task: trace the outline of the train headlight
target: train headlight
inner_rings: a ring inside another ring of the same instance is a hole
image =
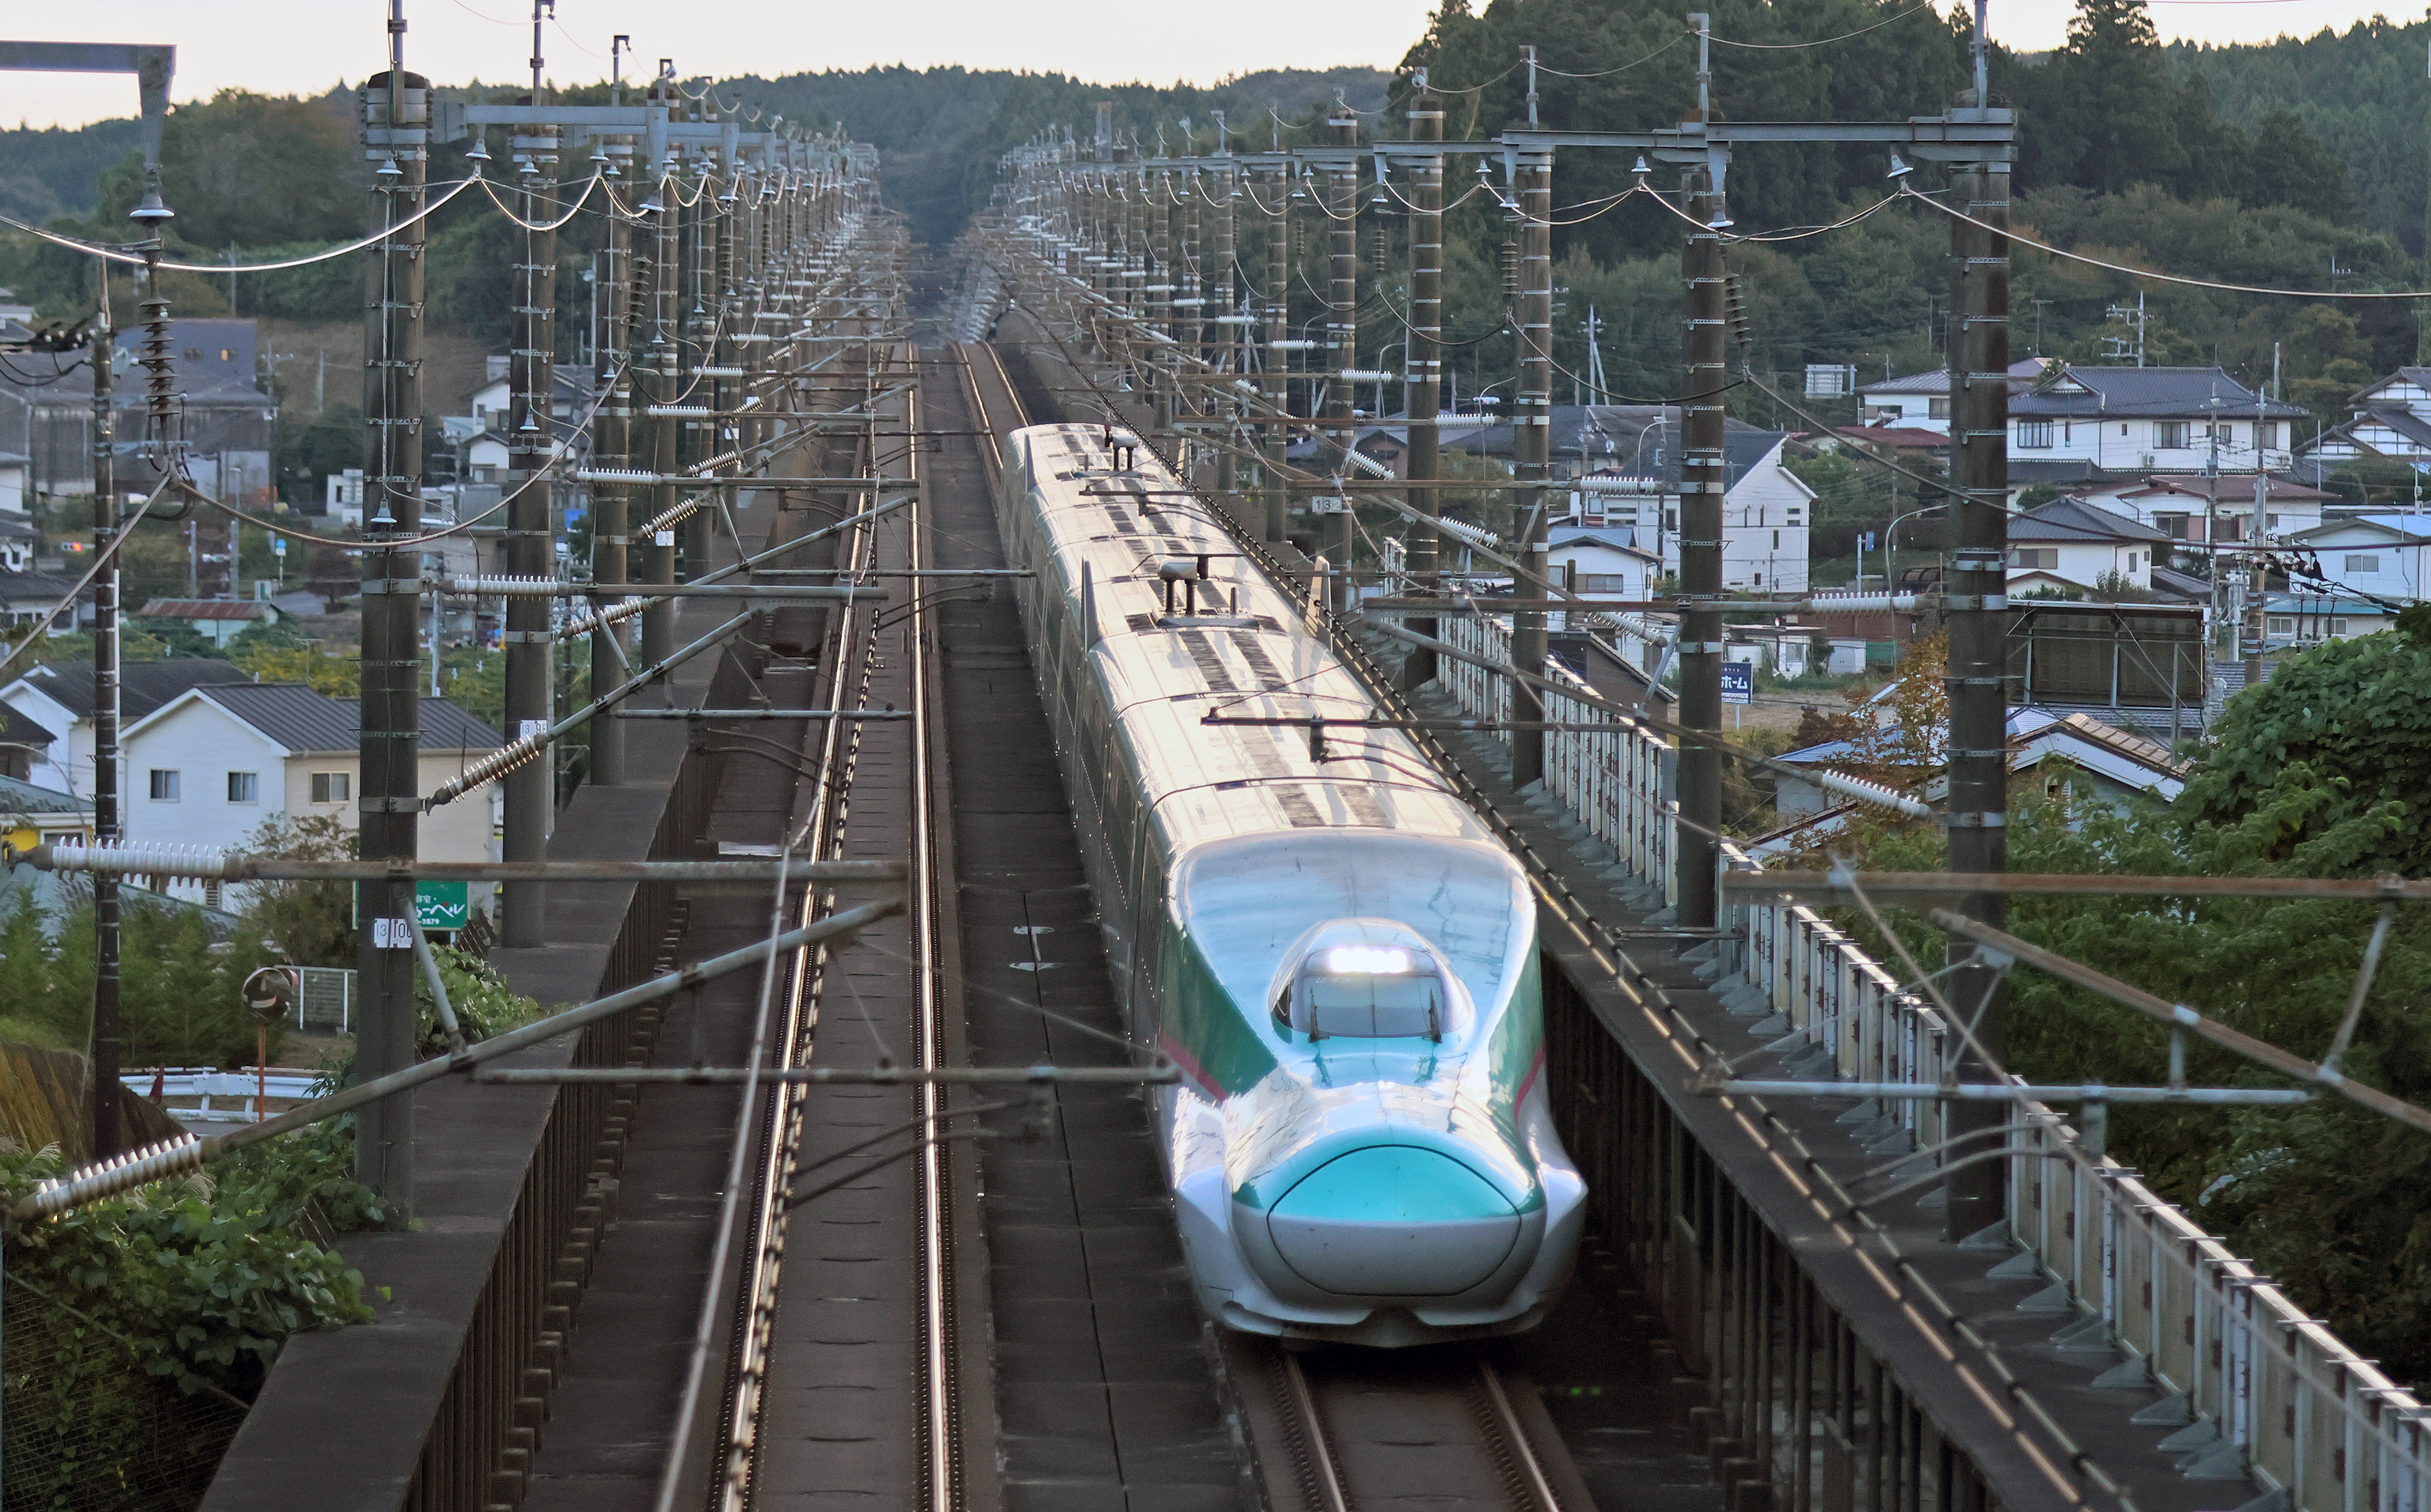
[[[1330,948],[1323,953],[1323,971],[1330,975],[1407,975],[1414,969],[1413,954],[1404,948],[1364,945],[1344,945]]]

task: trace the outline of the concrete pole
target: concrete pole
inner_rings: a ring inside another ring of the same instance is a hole
[[[1238,315],[1234,269],[1237,257],[1236,204],[1240,190],[1239,176],[1229,164],[1215,171],[1210,183],[1213,215],[1212,276],[1202,279],[1201,294],[1219,316]],[[1209,414],[1228,422],[1237,419],[1241,411],[1239,395],[1229,388],[1230,377],[1238,371],[1237,356],[1244,328],[1229,320],[1209,325],[1209,355],[1215,371],[1228,377],[1218,401],[1206,407]],[[1238,460],[1230,444],[1237,432],[1229,429],[1215,451],[1216,486],[1228,511],[1239,519]],[[1229,140],[1219,112],[1217,153],[1229,156]]]
[[[1356,441],[1355,384],[1342,375],[1357,367],[1358,250],[1358,163],[1353,156],[1359,141],[1357,117],[1339,94],[1329,123],[1330,145],[1347,152],[1343,160],[1329,171],[1326,199],[1330,230],[1331,275],[1326,325],[1324,405],[1331,462],[1338,476],[1349,477],[1355,469],[1350,456]],[[1346,495],[1324,548],[1335,576],[1328,599],[1336,611],[1347,611],[1354,593],[1349,574],[1356,543],[1356,518]]]
[[[1271,201],[1267,209],[1266,302],[1266,356],[1262,376],[1268,423],[1260,428],[1266,499],[1266,541],[1282,543],[1289,534],[1289,496],[1282,471],[1290,430],[1274,418],[1290,414],[1289,357],[1280,344],[1289,339],[1291,251],[1289,205],[1292,187],[1289,166],[1280,165],[1271,170]]]
[[[1172,230],[1176,185],[1169,170],[1159,170],[1151,183],[1144,174],[1142,183],[1142,211],[1148,221],[1149,264],[1148,270],[1148,318],[1154,332],[1169,342],[1175,336],[1173,289],[1179,272]],[[1175,418],[1175,378],[1171,348],[1142,342],[1151,391],[1152,428],[1162,437],[1171,437]]]
[[[593,430],[594,465],[602,468],[630,468],[631,407],[634,385],[626,359],[633,349],[633,259],[630,224],[620,216],[608,218],[596,289],[605,316],[599,321],[594,380],[607,389],[596,409]],[[592,580],[595,584],[629,582],[629,502],[625,485],[592,484]],[[625,780],[625,745],[622,723],[608,711],[589,721],[590,781],[600,786],[620,785]],[[618,652],[622,625],[602,625],[591,635],[591,688],[599,691],[614,686],[626,677]],[[600,595],[593,600],[593,612],[605,613],[610,597]]]
[[[554,230],[526,229],[517,272],[516,337],[511,360],[510,486],[516,491],[509,509],[504,551],[509,575],[555,578],[553,498],[548,475],[553,454],[557,235]],[[518,596],[506,601],[504,706],[510,742],[546,727],[550,717],[552,646],[548,600]],[[554,800],[554,752],[517,767],[504,778],[503,858],[509,862],[544,860]],[[545,227],[556,219],[558,132],[554,126],[532,127],[521,174],[517,213],[529,224]],[[546,895],[543,882],[503,883],[500,942],[509,949],[534,949],[545,943]]]
[[[2004,234],[2010,195],[2006,163],[1987,163],[1952,175],[1952,200],[1993,230],[1953,220],[1950,348],[1953,496],[1950,513],[1949,623],[1948,858],[1953,871],[2004,871],[2009,782],[2006,740],[2007,369],[2009,359],[2009,247]],[[1953,1048],[1958,1080],[1987,1080],[2002,1050],[2002,973],[1988,965],[1964,965],[1950,976],[1950,1000],[1961,1015],[1973,1016],[1985,1056]],[[1953,1171],[1947,1179],[1947,1234],[1963,1239],[2006,1218],[2007,1163],[1987,1162]],[[1945,1114],[1945,1136],[1957,1137],[1999,1126],[2008,1115],[1997,1105],[1957,1103]],[[1989,892],[1966,896],[1955,911],[1980,922],[2005,928],[2006,896]],[[1952,962],[1972,961],[1973,945],[1955,935],[1949,946]]]
[[[697,368],[714,363],[713,334],[718,323],[719,288],[717,279],[723,218],[717,200],[723,182],[713,159],[704,158],[698,165],[692,206],[685,211],[683,339],[678,346],[679,390],[687,406],[713,404],[716,390],[698,381]],[[707,572],[712,509],[695,512],[677,525],[679,579],[690,581]],[[679,422],[679,466],[689,470],[717,452],[718,420],[690,417]]]
[[[645,395],[649,406],[674,405],[679,392],[678,338],[680,321],[679,171],[672,158],[649,167],[658,183],[652,198],[662,209],[652,217],[650,336],[645,369]],[[651,603],[643,613],[642,661],[645,665],[662,664],[674,650],[674,599]],[[645,417],[647,469],[662,478],[673,475],[679,463],[678,421],[668,415]],[[636,543],[647,582],[663,586],[676,582],[675,530],[665,527]],[[647,496],[650,518],[659,517],[674,508],[678,492],[672,483],[657,484]],[[665,84],[653,86],[652,101],[679,115]]]
[[[1720,615],[1705,606],[1722,594],[1726,411],[1727,279],[1719,231],[1713,227],[1723,202],[1707,169],[1692,170],[1689,210],[1697,221],[1684,247],[1683,269],[1688,302],[1682,428],[1680,514],[1680,593],[1686,605],[1679,630],[1679,722],[1697,731],[1718,731],[1720,725],[1719,668],[1723,652]],[[1681,819],[1677,836],[1677,920],[1684,927],[1711,928],[1718,917],[1715,832],[1719,832],[1720,752],[1710,741],[1685,741],[1677,756],[1677,790]]]
[[[1411,159],[1409,197],[1412,277],[1404,393],[1407,430],[1403,473],[1412,481],[1432,481],[1440,476],[1440,459],[1443,160],[1439,154]],[[1414,595],[1435,593],[1440,554],[1437,532],[1422,524],[1406,531],[1406,558]],[[1444,117],[1441,98],[1431,91],[1426,71],[1419,69],[1407,112],[1409,140],[1422,144],[1441,142]],[[1434,679],[1439,671],[1433,650],[1414,647],[1403,664],[1404,685],[1414,689]],[[1412,489],[1405,501],[1430,519],[1439,516],[1439,490],[1422,487]],[[1424,619],[1406,622],[1414,632],[1431,637],[1439,634],[1439,621]],[[1527,585],[1514,585],[1519,594],[1534,593]]]
[[[113,1084],[118,1081],[122,1050],[120,891],[117,877],[93,875],[95,968],[92,1038],[93,1080],[90,1103],[91,1159],[99,1160],[119,1153],[123,1142]],[[92,787],[95,840],[104,847],[122,840],[121,790],[120,570],[115,557],[94,579],[94,760]],[[92,333],[88,360],[92,371],[93,550],[106,551],[120,528],[114,462],[114,331],[105,324]],[[100,277],[108,277],[107,263],[100,265]]]
[[[1552,155],[1547,150],[1519,153],[1516,166],[1521,223],[1519,335],[1520,375],[1513,408],[1514,454],[1517,482],[1538,486],[1517,490],[1517,561],[1534,580],[1514,583],[1517,593],[1541,596],[1547,551],[1546,485],[1551,474],[1550,405],[1551,385],[1551,241]],[[1542,610],[1522,610],[1514,614],[1513,665],[1534,676],[1544,676],[1547,658],[1546,614]],[[1513,785],[1523,787],[1544,777],[1543,732],[1524,728],[1514,730],[1511,748]],[[1541,721],[1542,700],[1536,687],[1513,680],[1510,717],[1515,721]]]
[[[415,219],[425,204],[429,96],[428,79],[403,71],[401,6],[392,6],[392,69],[368,81],[361,94],[368,157],[382,167],[374,178],[372,224],[389,229],[367,264],[364,583],[360,735],[359,854],[365,860],[413,859],[417,856],[420,657],[418,640],[420,549],[383,547],[381,543],[420,534],[421,439],[425,223]],[[363,882],[359,897],[356,1082],[360,1084],[410,1067],[415,1061],[418,1028],[411,936],[398,937],[414,906],[412,882]],[[363,1107],[356,1125],[356,1176],[406,1213],[413,1198],[412,1099],[394,1098]]]

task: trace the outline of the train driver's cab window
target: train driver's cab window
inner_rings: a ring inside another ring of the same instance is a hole
[[[1315,1041],[1333,1037],[1443,1039],[1448,1023],[1448,995],[1434,960],[1426,953],[1401,945],[1340,944],[1312,949],[1276,1005],[1277,1016],[1290,1029]]]

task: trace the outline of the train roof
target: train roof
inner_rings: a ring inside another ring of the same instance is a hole
[[[1098,634],[1092,656],[1139,769],[1144,790],[1178,855],[1201,844],[1262,832],[1366,829],[1485,841],[1490,834],[1402,731],[1336,728],[1327,731],[1328,761],[1313,761],[1306,728],[1204,724],[1205,715],[1305,720],[1311,714],[1357,717],[1374,710],[1361,683],[1305,625],[1295,602],[1234,552],[1231,537],[1144,447],[1133,469],[1116,474],[1100,426],[1058,425],[1028,428],[1011,438],[1035,493],[1065,594],[1078,596],[1086,565]],[[1196,613],[1166,612],[1161,563],[1203,555],[1211,583],[1199,585]]]

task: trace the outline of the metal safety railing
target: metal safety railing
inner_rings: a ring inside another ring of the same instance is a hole
[[[2281,1512],[2424,1512],[2431,1465],[2426,1406],[2300,1308],[2288,1293],[2106,1155],[2088,1152],[2066,1117],[2038,1102],[2019,1104],[2006,1231],[2021,1249],[2001,1266],[2006,1277],[2047,1284],[2027,1304],[2049,1314],[2058,1347],[2114,1362],[2095,1378],[2103,1386],[2141,1387],[2159,1400],[2122,1407],[2189,1478],[2259,1483],[2260,1507]],[[1690,950],[1719,1000],[1785,1056],[1790,1078],[1914,1084],[1939,1080],[1955,1047],[1939,1012],[1821,914],[1793,899],[1722,894],[1719,938]],[[1543,793],[1616,856],[1617,880],[1674,900],[1672,744],[1642,730],[1547,731]],[[1942,1102],[1914,1098],[1878,1102],[1869,1148],[1929,1151],[1942,1140]],[[1445,658],[1437,679],[1464,712],[1482,720],[1510,718],[1509,680],[1495,671]],[[1510,660],[1508,623],[1478,615],[1444,621],[1445,642],[1497,663]],[[1604,712],[1548,693],[1546,720],[1594,723]],[[1757,869],[1740,847],[1722,843],[1722,870]],[[1554,664],[1547,674],[1556,684],[1584,683]]]

